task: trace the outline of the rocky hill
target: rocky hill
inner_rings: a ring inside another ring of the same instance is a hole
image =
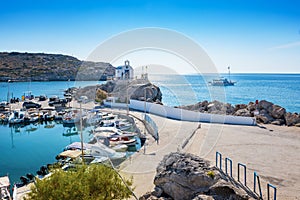
[[[77,80],[106,80],[106,76],[113,76],[115,72],[115,68],[109,63],[97,62],[81,61],[74,57],[65,55],[57,54],[31,53],[24,53],[12,52],[10,53],[4,52],[0,54],[0,81],[6,81],[10,80],[17,81],[56,81]]]

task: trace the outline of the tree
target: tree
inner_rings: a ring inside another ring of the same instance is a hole
[[[125,180],[126,186],[122,181],[118,173],[111,168],[104,165],[86,165],[84,166],[80,166],[74,169],[75,170],[64,171],[60,169],[54,171],[52,175],[42,180],[37,180],[35,186],[33,186],[32,190],[28,195],[27,199],[34,200],[56,200],[60,199],[85,200],[123,199],[128,198],[133,194],[128,187],[132,186],[132,180]]]

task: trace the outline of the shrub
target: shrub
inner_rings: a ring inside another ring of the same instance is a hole
[[[208,170],[207,175],[213,179],[214,179],[215,175],[214,171],[209,171]]]
[[[32,191],[28,195],[27,199],[34,200],[46,200],[69,199],[75,200],[106,199],[120,199],[129,198],[132,193],[122,181],[118,174],[113,169],[103,165],[92,165],[88,166],[81,166],[71,171],[55,170],[51,176],[42,180],[37,180],[36,184],[32,187]],[[124,180],[128,186],[132,186],[132,180]]]

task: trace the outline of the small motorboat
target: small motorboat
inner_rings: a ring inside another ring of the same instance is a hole
[[[136,144],[136,138],[135,140],[134,135],[130,134],[124,134],[122,135],[116,135],[112,136],[109,140],[110,144],[110,146],[115,146],[120,144],[124,144],[128,146],[128,145],[132,145]]]

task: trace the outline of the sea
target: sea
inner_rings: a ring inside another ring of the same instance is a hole
[[[234,86],[221,87],[219,86],[210,86],[208,82],[217,76],[208,74],[202,75],[157,75],[149,75],[149,78],[152,83],[160,87],[162,94],[162,103],[169,106],[190,105],[204,100],[211,101],[216,100],[232,104],[246,104],[260,100],[266,100],[283,107],[289,112],[300,112],[300,74],[231,74],[229,78],[226,74],[221,75],[235,82]],[[36,174],[40,167],[56,161],[55,157],[62,151],[64,147],[73,142],[80,141],[79,135],[63,136],[68,128],[60,124],[54,123],[52,128],[47,128],[49,124],[39,124],[37,129],[29,126],[23,127],[10,127],[7,125],[0,125],[0,176],[8,174],[12,184],[20,181],[19,177],[29,173]],[[6,101],[8,96],[22,99],[21,96],[33,95],[37,96],[42,95],[63,97],[64,90],[71,87],[82,87],[90,85],[101,84],[105,82],[89,81],[54,81],[50,82],[0,82],[0,101]],[[83,138],[86,143],[90,138],[89,127],[83,130]]]

